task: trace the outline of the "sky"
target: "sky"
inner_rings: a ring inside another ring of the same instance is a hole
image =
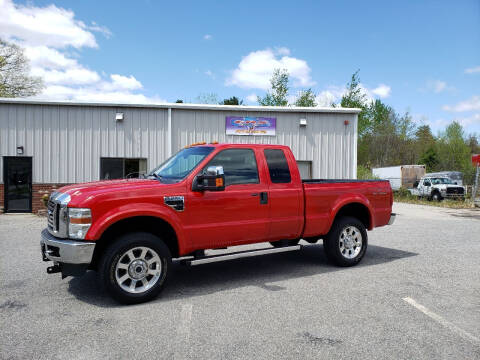
[[[286,68],[290,75],[290,100],[294,100],[300,90],[310,88],[315,92],[320,107],[339,101],[352,74],[359,69],[362,88],[369,99],[380,99],[402,114],[408,111],[418,124],[429,124],[436,134],[454,120],[459,121],[467,131],[480,133],[480,0],[436,1],[241,1],[158,1],[148,0],[126,1],[22,1],[0,0],[0,37],[23,47],[30,62],[32,75],[44,77],[45,88],[37,99],[128,103],[164,103],[182,99],[186,102],[198,102],[202,94],[215,94],[221,99],[237,96],[247,104],[256,105],[256,96],[264,95],[269,86],[269,80],[275,68]]]

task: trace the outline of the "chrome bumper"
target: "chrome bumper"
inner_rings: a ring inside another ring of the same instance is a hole
[[[94,242],[82,241],[77,241],[66,239],[59,239],[50,234],[47,229],[44,229],[41,234],[41,238],[40,242],[43,261],[51,260],[59,263],[74,264],[90,264],[92,260],[95,244]]]
[[[395,221],[396,217],[396,213],[391,213],[390,219],[389,220],[388,225],[392,225]]]

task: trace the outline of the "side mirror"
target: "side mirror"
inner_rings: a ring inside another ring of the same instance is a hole
[[[225,190],[225,178],[223,168],[222,166],[209,166],[204,173],[197,175],[194,180],[192,186],[192,191],[221,191]]]
[[[429,182],[425,182],[424,185],[425,186],[429,187],[430,185],[431,187],[431,183]]]

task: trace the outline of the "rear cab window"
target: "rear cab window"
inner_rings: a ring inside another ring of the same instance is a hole
[[[284,151],[281,149],[265,149],[264,152],[268,167],[271,183],[291,183],[291,175],[287,160]]]
[[[234,149],[228,149],[220,151],[204,168],[204,173],[209,166],[223,166],[225,178],[225,186],[244,184],[258,184],[259,180],[258,169],[254,151],[252,149],[244,148],[238,148]]]

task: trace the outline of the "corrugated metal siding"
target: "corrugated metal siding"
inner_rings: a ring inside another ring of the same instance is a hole
[[[167,140],[168,130],[168,109],[157,108],[25,104],[10,104],[0,103],[0,156],[16,156],[16,146],[24,146],[24,156],[33,156],[33,182],[38,183],[68,183],[98,180],[100,175],[100,157],[148,158],[147,168],[151,169],[165,160],[169,152]],[[202,141],[213,141],[237,143],[283,144],[291,147],[297,160],[312,161],[312,177],[317,178],[354,178],[356,174],[355,128],[357,115],[346,113],[325,113],[266,112],[183,109],[173,108],[172,113],[172,152],[192,143]],[[246,116],[277,117],[276,136],[234,136],[225,134],[225,116]],[[115,112],[124,112],[123,122],[115,122]],[[307,127],[299,127],[299,118],[307,118]],[[3,161],[0,161],[0,174],[3,174]],[[344,120],[349,120],[350,125],[344,125]]]
[[[297,160],[312,161],[312,177],[317,178],[354,178],[356,174],[354,170],[356,166],[356,160],[354,144],[355,133],[354,124],[356,115],[350,114],[298,113],[235,112],[234,116],[246,116],[277,117],[277,123],[276,136],[238,136],[225,134],[225,117],[233,114],[226,111],[210,111],[206,110],[198,111],[173,109],[172,114],[172,147],[174,152],[189,144],[202,141],[210,142],[215,140],[220,142],[237,143],[281,144],[290,146]],[[307,127],[299,127],[299,118],[307,118]],[[344,124],[345,119],[349,121],[349,125]]]
[[[106,107],[10,104],[0,104],[0,156],[16,156],[16,146],[24,146],[24,156],[33,156],[33,183],[71,183],[98,180],[100,175],[100,157],[108,157],[147,158],[149,169],[163,161],[167,155],[166,137],[167,133],[167,109],[116,108]],[[115,112],[125,112],[124,122],[115,122]],[[3,174],[3,161],[0,161],[0,174]]]

